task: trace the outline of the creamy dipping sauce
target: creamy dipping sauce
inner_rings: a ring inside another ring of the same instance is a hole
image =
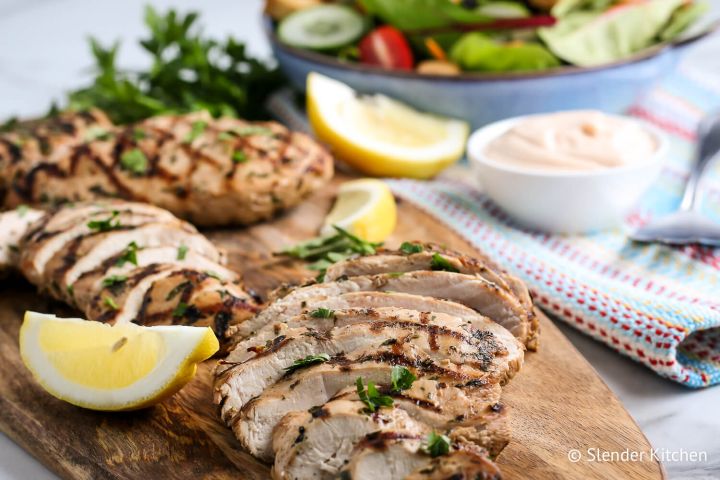
[[[483,153],[489,160],[506,165],[536,170],[569,171],[586,171],[618,167],[647,161],[659,148],[658,139],[650,132],[634,122],[619,116],[608,115],[598,111],[571,111],[535,116],[520,121],[502,135],[490,142]]]

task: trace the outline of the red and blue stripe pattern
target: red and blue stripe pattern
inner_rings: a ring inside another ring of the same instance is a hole
[[[463,235],[470,242],[519,276],[529,285],[534,298],[542,309],[666,377],[691,387],[701,387],[720,383],[720,250],[695,245],[676,248],[659,245],[639,245],[631,242],[621,229],[587,236],[550,236],[517,228],[505,214],[473,187],[453,181],[420,182],[408,180],[389,180],[389,184],[397,195],[414,203]],[[658,180],[627,219],[627,228],[632,228],[677,208],[693,151],[697,123],[706,112],[720,109],[720,90],[715,91],[695,73],[679,69],[631,109],[630,114],[662,128],[671,139],[670,161]],[[720,164],[715,166],[703,186],[703,213],[720,222]]]

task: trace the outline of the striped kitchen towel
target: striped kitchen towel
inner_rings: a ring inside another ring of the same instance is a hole
[[[520,277],[528,284],[536,302],[542,309],[666,377],[692,387],[700,387],[720,383],[720,250],[695,245],[678,248],[656,245],[640,245],[629,240],[624,230],[611,231],[585,236],[562,236],[533,233],[518,227],[484,195],[471,186],[453,181],[422,182],[407,180],[389,180],[395,194],[417,205],[463,235],[471,243]],[[665,130],[671,140],[669,165],[632,214],[628,216],[626,230],[674,210],[678,205],[694,146],[695,127],[705,112],[720,108],[720,90],[714,91],[691,73],[681,70],[668,78],[635,106],[630,113]],[[720,222],[720,165],[716,165],[704,183],[702,198],[704,213]]]
[[[387,180],[396,195],[415,204],[461,234],[472,244],[528,283],[537,305],[549,313],[666,377],[691,387],[702,387],[720,383],[720,250],[693,245],[679,248],[632,243],[626,236],[626,231],[673,210],[678,206],[694,147],[696,125],[706,112],[720,108],[720,92],[697,72],[680,69],[667,78],[628,112],[667,131],[671,143],[668,166],[634,211],[628,216],[625,228],[586,236],[558,236],[535,233],[520,228],[473,186],[443,179],[427,182],[408,180]],[[704,213],[720,222],[720,165],[716,165],[703,184],[702,200]],[[270,107],[281,119],[295,128],[308,128],[290,93],[285,92],[275,98]]]

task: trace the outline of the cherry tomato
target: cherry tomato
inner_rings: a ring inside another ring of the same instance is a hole
[[[364,37],[359,44],[360,56],[361,62],[374,65],[378,65],[390,69],[395,69],[412,70],[414,63],[413,54],[409,44],[405,37],[399,30],[391,26],[385,25],[373,30]]]

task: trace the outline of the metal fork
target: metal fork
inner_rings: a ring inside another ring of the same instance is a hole
[[[678,211],[654,221],[638,229],[629,236],[634,240],[641,242],[657,242],[675,245],[697,243],[712,246],[720,246],[720,224],[713,222],[701,214],[697,210],[699,187],[701,180],[712,160],[720,150],[720,111],[708,116],[702,120],[698,129],[698,144],[695,161],[691,169],[680,206]]]

